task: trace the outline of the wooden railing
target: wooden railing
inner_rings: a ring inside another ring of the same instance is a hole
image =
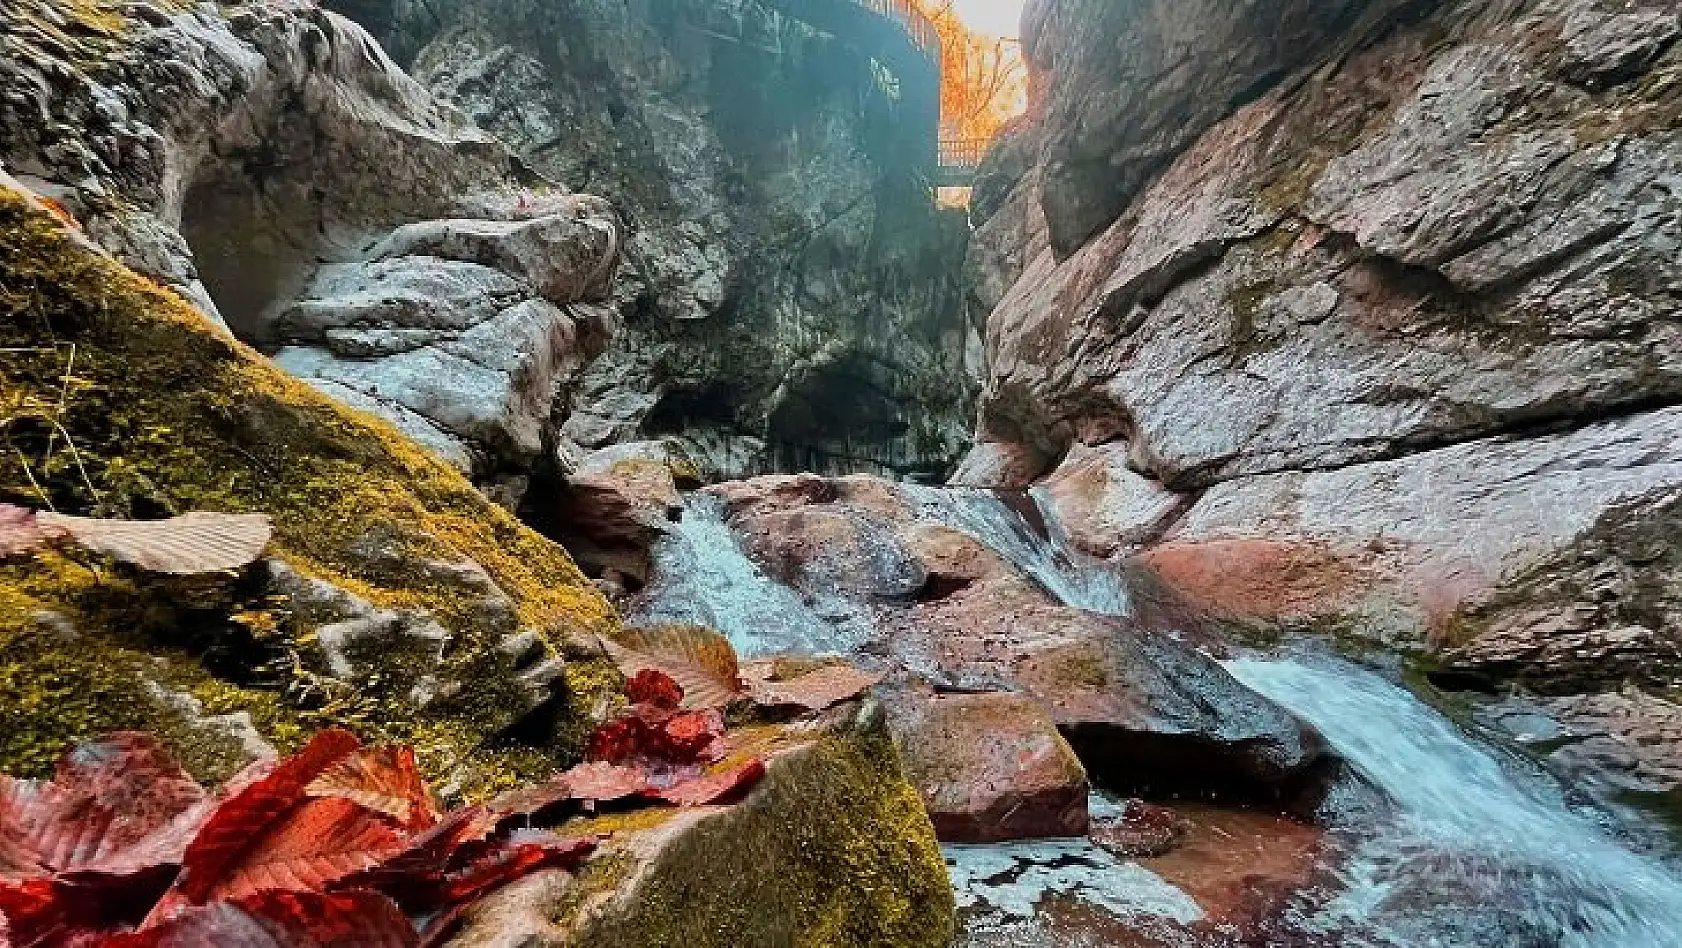
[[[983,160],[991,143],[991,139],[973,138],[971,139],[942,139],[939,144],[939,162],[942,168],[959,168],[973,171],[979,167]]]

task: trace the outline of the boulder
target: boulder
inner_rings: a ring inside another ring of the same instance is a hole
[[[728,948],[799,944],[822,948],[880,945],[947,948],[955,935],[952,894],[930,822],[902,771],[879,705],[847,705],[829,726],[761,741],[774,749],[766,777],[743,802],[733,806],[657,810],[576,820],[558,829],[563,834],[606,834],[603,846],[579,874],[544,872],[507,887],[468,910],[448,944],[454,948],[598,946],[602,948]]]
[[[978,843],[1030,838],[1080,836],[1086,834],[1088,785],[1084,768],[1040,703],[1024,695],[996,693],[922,696],[906,695],[891,702],[889,718],[912,785],[919,790],[941,842]]]
[[[1124,441],[1095,447],[1076,444],[1055,471],[1037,484],[1034,495],[1047,511],[1047,517],[1066,537],[1070,545],[1090,556],[1107,559],[1157,539],[1187,509],[1188,499],[1165,489],[1158,483],[1132,471],[1129,466],[1130,448]]]
[[[680,449],[663,442],[637,442],[593,452],[578,460],[551,497],[535,500],[528,507],[552,535],[562,542],[590,575],[630,591],[647,583],[652,567],[653,548],[679,517],[685,503],[677,485],[694,483],[694,465]]]
[[[1329,472],[1285,474],[1229,481],[1207,491],[1167,536],[1140,558],[1192,601],[1222,614],[1277,625],[1334,628],[1388,642],[1455,649],[1449,661],[1499,677],[1612,680],[1645,666],[1650,681],[1670,681],[1677,670],[1674,646],[1660,617],[1671,612],[1675,571],[1662,528],[1682,494],[1682,410],[1664,409],[1549,436],[1492,439]],[[1574,649],[1586,649],[1579,663],[1570,658]]]

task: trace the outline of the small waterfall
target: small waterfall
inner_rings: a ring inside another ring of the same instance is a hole
[[[1360,843],[1341,872],[1346,889],[1307,922],[1322,930],[1363,932],[1370,941],[1341,943],[1391,946],[1522,945],[1567,948],[1673,948],[1682,944],[1682,880],[1663,866],[1620,845],[1589,819],[1571,810],[1550,781],[1471,742],[1459,728],[1400,687],[1367,670],[1333,659],[1278,661],[1243,659],[1226,664],[1236,678],[1314,724],[1340,754],[1395,800],[1401,811],[1397,824]]]
[[[960,531],[982,542],[1039,583],[1066,605],[1105,615],[1128,616],[1131,611],[1123,579],[1116,570],[1074,552],[1057,540],[1061,532],[1048,513],[1046,519],[1051,526],[1051,541],[1036,531],[1024,516],[993,492],[981,490],[906,486],[901,489],[916,506],[921,518]]]
[[[635,620],[650,623],[688,623],[708,626],[726,635],[744,658],[783,653],[820,654],[842,651],[854,643],[837,627],[811,609],[796,591],[768,577],[745,555],[727,524],[723,501],[705,494],[690,495],[682,520],[656,550],[657,570],[665,580],[655,585],[655,592],[633,609]]]

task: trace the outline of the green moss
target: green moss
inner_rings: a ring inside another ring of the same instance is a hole
[[[563,551],[484,499],[466,480],[383,423],[333,403],[216,329],[179,298],[77,243],[56,220],[11,191],[0,191],[0,258],[6,261],[0,309],[0,503],[49,504],[64,513],[147,518],[199,510],[267,512],[277,528],[270,554],[384,608],[426,611],[453,633],[448,670],[465,682],[467,695],[448,709],[423,714],[373,684],[335,690],[308,673],[312,631],[277,604],[242,594],[237,576],[199,591],[123,575],[108,564],[28,561],[0,566],[0,636],[29,635],[36,611],[58,612],[91,641],[81,647],[97,653],[113,648],[164,656],[167,669],[194,681],[191,692],[219,710],[245,710],[283,748],[314,727],[344,723],[368,739],[414,742],[433,777],[476,767],[488,785],[505,784],[570,761],[588,725],[576,715],[561,718],[538,755],[492,746],[493,729],[505,725],[511,669],[481,616],[482,592],[402,564],[424,560],[477,562],[512,600],[519,625],[540,629],[557,649],[617,628],[617,619]],[[28,732],[0,751],[0,770],[38,770],[45,749],[114,726],[148,726],[151,713],[120,702],[107,714],[41,715],[15,694],[0,714]],[[591,709],[617,687],[617,675],[605,661],[584,655],[568,670],[569,710]],[[297,667],[227,672],[209,661],[232,637],[255,658],[298,657]],[[56,673],[58,657],[33,652],[8,661],[10,675],[43,679]],[[369,557],[355,541],[381,530],[401,536],[399,556]]]
[[[954,935],[953,902],[942,857],[920,797],[905,779],[887,730],[877,722],[865,730],[832,736],[779,760],[760,789],[746,802],[677,832],[621,903],[593,920],[582,921],[557,912],[557,922],[578,932],[575,942],[598,948],[733,948],[745,944],[824,948],[920,946],[947,948]],[[596,892],[623,880],[630,867],[622,865],[594,880]]]

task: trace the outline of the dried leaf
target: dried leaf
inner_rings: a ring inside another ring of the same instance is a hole
[[[681,687],[684,694],[683,706],[690,708],[722,708],[743,692],[737,655],[727,638],[712,630],[697,626],[674,625],[625,630],[616,641],[605,642],[607,650],[625,676],[629,679],[646,670],[655,670],[667,675]]]
[[[505,817],[536,817],[562,804],[575,800],[571,786],[565,778],[558,776],[547,782],[506,792],[492,799],[487,805],[490,810]]]
[[[657,792],[654,797],[666,802],[685,807],[715,805],[737,801],[746,795],[767,773],[766,762],[760,758],[754,758],[742,766],[716,774],[700,777]]]
[[[592,735],[588,753],[592,759],[612,763],[641,760],[679,764],[690,763],[709,757],[724,732],[724,720],[717,710],[676,712],[647,705],[637,705],[625,715],[602,726]]]
[[[306,794],[313,797],[343,797],[373,811],[388,816],[400,827],[411,832],[427,829],[438,822],[438,810],[417,767],[413,749],[405,747],[364,748],[351,754],[322,772],[306,789]]]
[[[539,870],[557,868],[576,870],[596,847],[596,840],[586,837],[564,838],[542,831],[519,831],[467,869],[450,876],[443,891],[443,901],[450,905],[464,904],[475,900],[490,890],[500,887]]]
[[[104,520],[74,517],[42,512],[35,517],[42,528],[59,531],[81,545],[149,571],[182,575],[208,573],[241,568],[256,560],[267,546],[273,530],[267,515],[196,512],[163,521]]]
[[[807,712],[820,711],[855,697],[882,681],[883,675],[863,671],[845,663],[829,663],[790,680],[772,681],[774,662],[755,662],[747,669],[750,696],[755,703],[768,708],[797,710]]]
[[[348,799],[333,797],[308,800],[295,808],[285,819],[253,843],[236,862],[230,863],[204,898],[208,901],[241,899],[265,890],[294,891],[320,891],[344,877],[373,868],[404,850],[403,840],[374,814]]]
[[[659,708],[675,710],[680,706],[684,695],[684,689],[667,674],[652,668],[645,668],[637,673],[627,681],[624,691],[626,695],[633,703],[648,704]]]
[[[417,914],[434,910],[439,904],[441,890],[448,872],[469,864],[487,847],[485,843],[499,827],[505,816],[475,804],[452,812],[434,827],[409,841],[403,850],[370,869],[344,878],[332,887],[347,890],[365,887],[380,890]]]
[[[383,895],[366,891],[331,894],[275,891],[257,893],[243,900],[218,902],[189,908],[167,922],[149,930],[105,939],[100,948],[300,948],[414,948],[419,941],[413,927],[398,907]]]
[[[597,802],[614,802],[642,792],[649,784],[648,774],[643,768],[600,762],[578,765],[557,780],[566,784],[573,799]]]
[[[358,739],[341,729],[320,732],[300,753],[272,765],[249,768],[234,781],[185,852],[181,877],[147,922],[155,923],[185,904],[203,904],[262,839],[303,800],[306,787],[322,772],[360,747]]]
[[[12,505],[0,504],[0,559],[32,553],[63,534],[43,525],[34,510]]]

